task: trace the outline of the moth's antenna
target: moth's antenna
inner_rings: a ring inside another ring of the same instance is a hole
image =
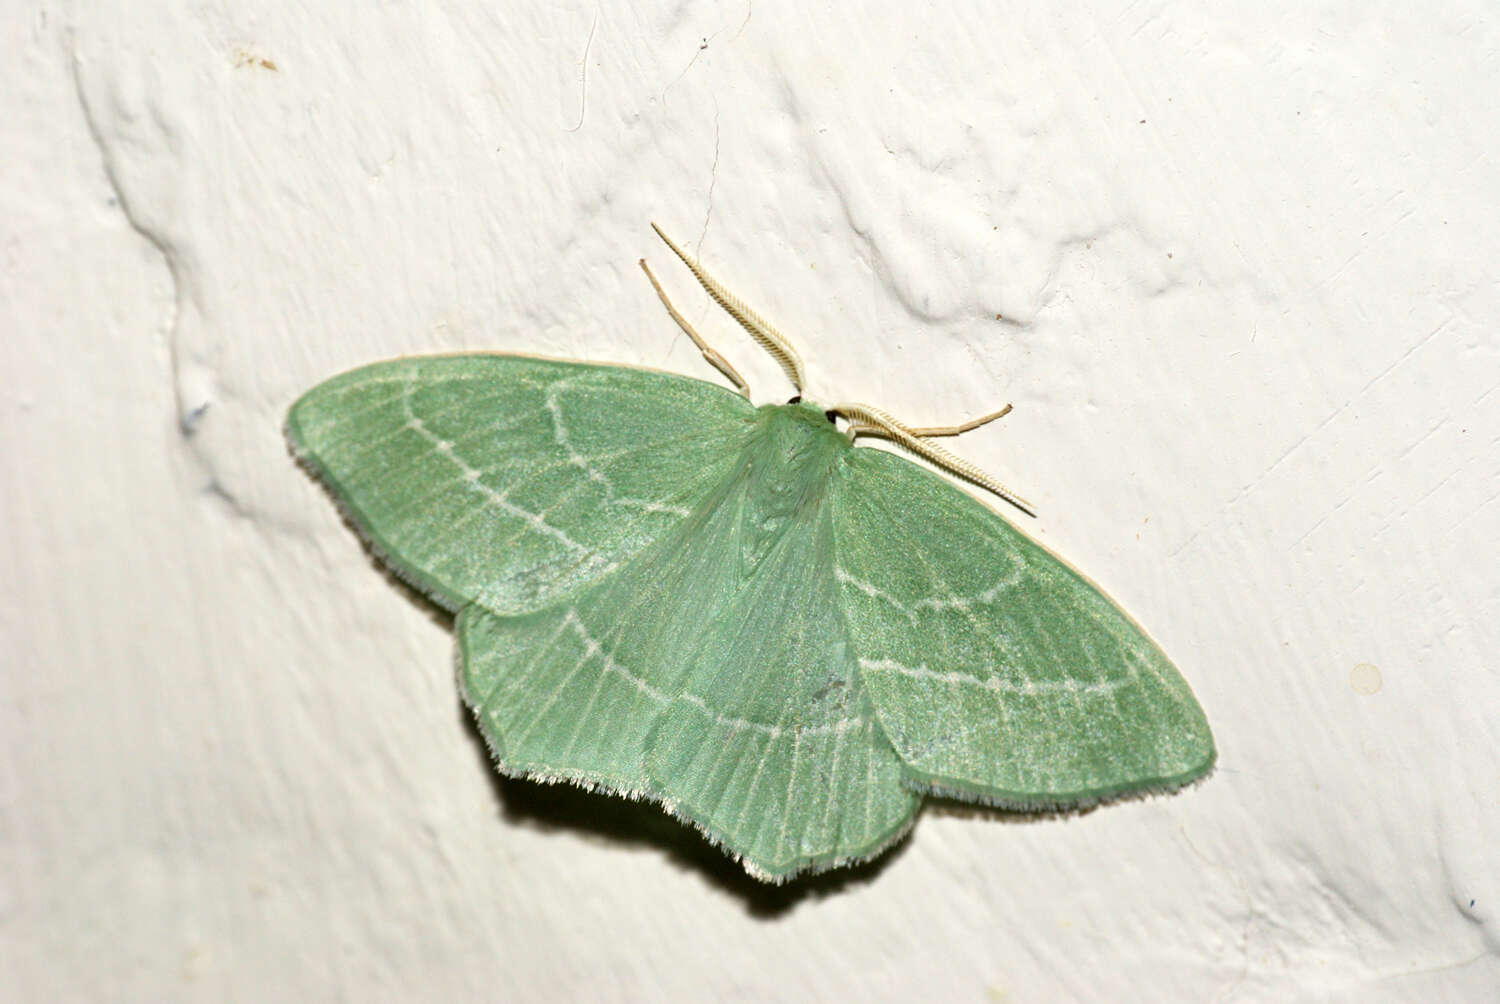
[[[882,436],[951,473],[972,482],[1009,503],[1027,515],[1036,517],[1031,505],[977,467],[928,441],[928,437],[953,436],[980,426],[1009,413],[1010,406],[960,425],[917,429],[906,426],[882,410],[869,405],[846,403],[829,408],[829,415],[839,414],[851,423],[846,430],[851,440],[862,434]],[[652,229],[692,273],[712,299],[731,315],[778,363],[801,395],[805,381],[802,361],[791,343],[761,316],[713,278],[653,222]],[[723,357],[710,348],[672,304],[643,259],[640,263],[672,317],[700,350],[705,359],[727,376],[746,397],[749,390],[743,379]]]
[[[1036,514],[1030,503],[1013,493],[977,467],[928,441],[922,436],[955,435],[999,418],[1011,410],[1009,405],[990,415],[956,426],[920,430],[909,428],[885,412],[872,406],[855,403],[844,403],[830,408],[829,413],[842,416],[852,423],[847,430],[851,439],[860,434],[880,435],[957,476],[973,482],[1032,517]]]
[[[690,257],[657,226],[653,221],[651,227],[688,268],[712,299],[736,320],[779,364],[799,393],[803,390],[805,377],[802,361],[789,341],[756,312],[704,271],[696,261]]]

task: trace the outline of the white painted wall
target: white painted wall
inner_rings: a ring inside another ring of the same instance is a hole
[[[358,13],[292,3],[4,4],[0,140],[0,506],[4,519],[0,982],[8,999],[554,999],[1479,1000],[1500,987],[1500,679],[1500,290],[1499,17],[1490,3],[1176,4],[1016,6],[527,3],[386,5]],[[281,416],[296,394],[343,368],[403,353],[484,348],[625,361],[710,376],[634,266],[646,254],[766,400],[788,393],[774,366],[696,295],[646,227],[654,217],[801,343],[816,397],[870,399],[915,422],[954,420],[1011,400],[1016,412],[958,448],[1039,505],[1033,532],[1097,579],[1162,642],[1201,697],[1222,749],[1218,775],[1190,792],[1038,824],[930,810],[905,846],[870,870],[767,892],[652,808],[496,779],[457,699],[448,626],[380,574],[281,442]]]

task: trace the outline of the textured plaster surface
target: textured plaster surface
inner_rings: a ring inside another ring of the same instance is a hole
[[[1500,163],[1500,19],[1489,2],[1229,5],[1210,15],[1189,4],[1016,5],[556,4],[373,5],[361,12],[290,3],[4,4],[0,72],[0,504],[5,582],[0,589],[0,981],[10,999],[444,999],[1491,1000],[1500,984],[1500,562]],[[790,393],[773,364],[699,297],[647,229],[654,218],[800,344],[815,398],[869,400],[918,424],[959,420],[1011,400],[1015,413],[955,447],[1038,505],[1028,529],[1095,578],[1155,635],[1193,685],[1218,735],[1221,769],[1192,791],[1039,822],[934,806],[899,850],[869,868],[768,891],[651,807],[495,778],[457,700],[448,624],[381,574],[282,444],[281,417],[297,393],[347,366],[404,353],[486,348],[619,361],[711,376],[635,268],[643,254],[765,401]]]

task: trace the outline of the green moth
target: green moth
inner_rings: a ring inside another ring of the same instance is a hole
[[[1024,508],[1022,500],[932,442],[1004,414],[946,429],[911,429],[868,405],[750,404],[741,377],[695,333],[656,286],[673,317],[738,389],[640,368],[495,354],[405,358],[366,366],[322,382],[293,405],[285,428],[294,453],[328,488],[354,526],[389,567],[456,616],[461,686],[502,773],[655,800],[732,853],[753,876],[770,881],[874,857],[907,832],[925,793],[1020,809],[1079,807],[1132,792],[1172,790],[1208,773],[1216,757],[1209,727],[1187,684],[1156,645],[1091,583],[970,494],[899,454],[853,445],[857,435],[880,435]],[[779,361],[800,392],[803,364],[783,337],[662,236],[709,292]]]

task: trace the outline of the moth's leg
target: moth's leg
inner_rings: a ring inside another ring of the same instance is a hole
[[[843,416],[850,424],[845,430],[852,442],[862,431],[881,436],[953,474],[977,484],[1031,516],[1036,516],[1031,505],[974,465],[952,454],[921,434],[932,435],[934,430],[910,429],[881,409],[868,405],[850,402],[836,405],[827,410],[829,414]],[[960,426],[942,427],[935,430],[938,434],[955,434],[996,419],[1010,410],[1008,406],[1000,411]]]
[[[749,388],[747,383],[729,362],[703,340],[688,321],[674,306],[652,272],[644,259],[640,259],[639,263],[672,318],[689,337],[706,360],[728,378],[742,396],[749,398]]]
[[[702,269],[700,265],[680,248],[653,222],[652,226],[656,233],[689,269],[713,300],[731,315],[779,364],[800,394],[804,385],[804,373],[802,361],[790,342],[767,321]]]
[[[1004,416],[1012,410],[1012,406],[1008,404],[999,410],[988,415],[980,417],[958,425],[934,427],[909,428],[907,432],[921,438],[927,438],[956,436],[980,427]],[[889,433],[883,427],[869,424],[852,424],[846,431],[853,436],[864,435],[873,435],[890,439]]]

